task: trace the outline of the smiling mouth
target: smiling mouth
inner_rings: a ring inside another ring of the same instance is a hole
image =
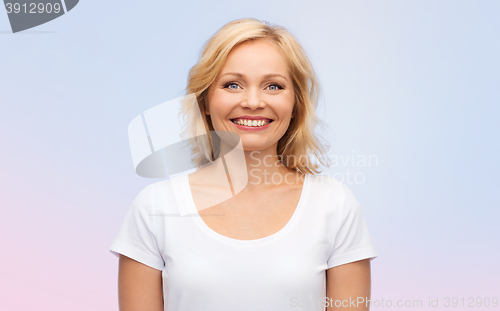
[[[238,125],[253,127],[257,127],[264,126],[268,124],[273,122],[275,120],[269,119],[254,120],[244,119],[231,119],[232,122]]]

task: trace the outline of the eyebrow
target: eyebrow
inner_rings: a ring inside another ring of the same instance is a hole
[[[288,81],[288,79],[284,76],[280,74],[268,74],[263,77],[266,79],[274,77],[281,77]],[[244,77],[244,75],[240,73],[236,73],[231,72],[227,73],[224,74],[220,77],[227,75],[234,75],[240,77]]]

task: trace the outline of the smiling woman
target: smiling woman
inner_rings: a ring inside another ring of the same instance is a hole
[[[292,108],[289,116],[269,126],[269,130],[274,127],[275,138],[279,135],[276,153],[286,159],[292,159],[284,166],[305,173],[319,173],[318,165],[313,164],[309,159],[299,155],[312,154],[322,165],[327,165],[324,161],[327,149],[312,132],[316,125],[324,126],[323,122],[314,114],[317,104],[319,88],[314,70],[303,49],[298,42],[284,27],[273,25],[254,19],[243,19],[230,22],[223,27],[207,42],[199,62],[190,70],[187,93],[196,95],[200,110],[206,113],[203,117],[203,124],[192,124],[188,131],[194,132],[196,128],[203,127],[208,131],[228,130],[228,127],[220,127],[220,119],[208,117],[210,111],[208,103],[219,106],[228,101],[234,103],[245,97],[244,105],[250,106],[268,104],[281,110]],[[196,164],[200,166],[216,159],[220,151],[211,149],[209,156],[203,148],[204,144],[200,143],[193,146]],[[251,142],[262,137],[246,135],[248,139],[241,137],[246,150],[252,149]],[[253,113],[246,115],[247,121],[259,117],[273,118]],[[183,113],[188,114],[188,107],[185,105]],[[244,117],[236,115],[232,118]],[[298,158],[306,161],[298,162]],[[211,102],[209,97],[215,97]],[[213,122],[218,122],[217,128]],[[246,130],[242,126],[239,130]]]
[[[377,255],[359,203],[345,184],[331,177],[319,175],[319,164],[313,164],[309,156],[315,156],[323,164],[325,148],[314,134],[314,127],[321,123],[315,114],[318,88],[312,66],[296,39],[282,27],[251,19],[242,19],[228,23],[208,41],[200,60],[190,71],[187,92],[195,95],[202,118],[188,125],[186,131],[195,137],[200,128],[220,136],[221,142],[216,146],[208,134],[209,144],[205,144],[201,138],[190,140],[193,159],[198,169],[193,173],[150,185],[140,193],[134,202],[111,249],[115,255],[120,254],[119,294],[121,310],[162,310],[253,310],[319,310],[332,309],[367,310],[371,287],[370,263]],[[234,147],[225,137],[224,132],[239,136],[244,162],[235,164],[228,155]],[[246,182],[242,189],[235,189],[234,179],[243,175]],[[153,217],[161,214],[187,215],[191,217]],[[183,113],[191,111],[186,103]]]
[[[254,150],[262,153],[271,148],[270,152],[276,152],[276,144],[289,128],[295,102],[293,85],[286,60],[279,52],[273,43],[267,40],[255,40],[242,43],[235,47],[228,56],[219,74],[208,90],[208,103],[205,107],[205,113],[211,116],[211,123],[215,131],[234,131],[241,137],[243,146],[246,151]]]

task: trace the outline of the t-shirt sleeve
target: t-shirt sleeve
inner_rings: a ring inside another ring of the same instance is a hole
[[[152,208],[153,204],[153,199],[150,185],[140,192],[133,201],[109,250],[110,252],[118,257],[121,254],[140,262],[146,265],[159,270],[163,270],[164,265],[164,261],[157,243],[154,216]]]
[[[329,268],[368,258],[371,260],[375,259],[378,255],[377,251],[373,242],[363,215],[360,204],[345,183],[342,183],[343,195],[340,206],[337,229],[333,245],[333,249],[327,262],[328,269]]]

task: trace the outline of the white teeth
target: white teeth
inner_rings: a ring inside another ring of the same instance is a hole
[[[247,126],[256,127],[265,125],[269,123],[269,121],[259,120],[249,120],[243,119],[245,120],[240,119],[235,121],[234,122],[234,123]]]

